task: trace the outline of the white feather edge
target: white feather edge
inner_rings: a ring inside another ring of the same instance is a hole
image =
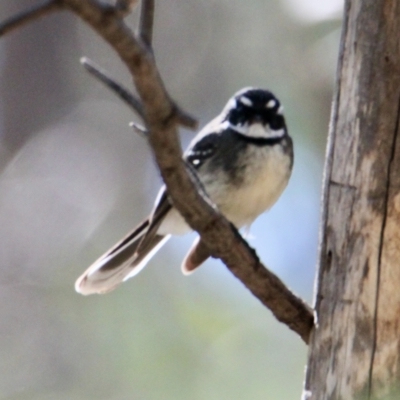
[[[166,242],[170,237],[172,235],[167,235],[136,265],[132,269],[132,263],[134,255],[124,263],[114,270],[112,271],[102,272],[101,268],[109,262],[114,257],[124,250],[125,246],[112,255],[100,258],[81,275],[75,282],[75,291],[83,295],[98,294],[105,293],[114,289],[118,285],[136,275],[144,268],[149,261]]]
[[[123,279],[123,282],[133,277],[139,273],[146,265],[150,260],[160,249],[166,242],[170,239],[171,235],[167,235],[142,259],[142,260],[139,264],[135,266],[133,270]]]

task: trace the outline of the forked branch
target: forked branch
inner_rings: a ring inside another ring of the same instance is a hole
[[[202,192],[197,189],[196,180],[188,171],[182,157],[177,131],[179,124],[192,128],[196,127],[196,120],[178,107],[167,93],[154,60],[151,48],[154,12],[154,0],[143,0],[142,4],[139,33],[136,37],[125,23],[120,11],[115,7],[103,3],[97,0],[55,0],[42,7],[42,11],[32,11],[16,17],[0,26],[0,32],[4,33],[24,23],[61,7],[70,10],[92,27],[116,52],[129,70],[141,100],[140,106],[132,106],[137,111],[141,108],[148,132],[147,136],[155,155],[158,166],[174,205],[193,229],[198,231],[212,255],[221,259],[235,276],[266,306],[271,310],[277,319],[299,334],[307,344],[313,325],[313,314],[311,309],[285,286],[280,279],[262,265],[254,251],[231,224],[219,213]],[[125,4],[135,4],[127,0]]]
[[[123,17],[124,16],[130,13],[137,4],[138,2],[138,0],[116,0],[115,7],[118,11],[122,13]]]

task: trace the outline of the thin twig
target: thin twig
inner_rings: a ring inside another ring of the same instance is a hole
[[[115,6],[116,10],[122,14],[122,16],[125,16],[129,14],[137,4],[138,2],[138,0],[116,0]]]
[[[111,90],[127,104],[144,120],[145,118],[142,104],[138,98],[133,95],[130,91],[121,84],[115,80],[102,68],[87,57],[82,57],[80,61],[87,71],[99,80]],[[195,119],[180,108],[171,100],[171,103],[174,108],[174,115],[178,122],[183,126],[193,129],[197,128],[197,120]]]
[[[6,20],[0,24],[0,36],[1,36],[30,22],[48,14],[51,12],[62,9],[62,5],[61,1],[57,0],[50,0],[42,4],[34,7],[33,7],[14,16]]]
[[[94,63],[93,61],[86,57],[82,57],[80,60],[81,63],[89,73],[95,77],[99,80],[116,94],[121,99],[127,104],[143,119],[145,118],[143,108],[141,103],[139,99],[129,92],[129,90],[109,76],[107,72],[103,69]]]
[[[139,26],[139,35],[141,39],[146,45],[150,50],[152,47],[153,28],[154,20],[155,0],[142,0],[141,5],[140,17]]]
[[[156,65],[152,54],[147,46],[143,46],[141,41],[138,41],[123,20],[119,18],[116,14],[110,11],[110,7],[97,0],[63,0],[64,5],[71,11],[80,17],[94,29],[103,39],[107,41],[118,54],[130,71],[136,87],[143,102],[150,102],[157,107],[146,107],[146,121],[149,117],[149,114],[153,114],[155,109],[159,112],[158,116],[161,120],[169,123],[173,123],[177,122],[182,125],[192,129],[197,127],[197,120],[179,108],[172,100],[169,96],[165,88]]]
[[[148,130],[143,126],[132,121],[132,122],[129,123],[129,125],[135,132],[136,133],[143,137],[147,137],[148,133]]]

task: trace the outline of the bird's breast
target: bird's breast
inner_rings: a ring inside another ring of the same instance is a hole
[[[291,173],[292,163],[292,158],[291,153],[283,146],[278,145],[270,146],[259,146],[253,145],[246,152],[246,158],[243,158],[240,168],[238,168],[238,179],[234,179],[223,171],[219,171],[220,176],[208,179],[206,178],[205,186],[208,193],[223,214],[233,223],[239,228],[252,223],[259,215],[270,208],[277,200],[287,185]]]
[[[209,169],[205,168],[199,172],[199,177],[212,202],[216,204],[221,213],[238,228],[251,224],[258,216],[270,208],[277,200],[287,185],[292,169],[292,157],[291,148],[279,145],[269,146],[258,146],[254,145],[246,151],[246,157],[242,159],[236,174],[236,179],[232,179],[232,173],[223,168],[216,169]],[[173,208],[167,214],[159,229],[158,234],[166,234],[183,235],[191,230],[177,210]]]

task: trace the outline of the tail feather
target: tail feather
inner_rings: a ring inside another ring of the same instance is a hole
[[[201,237],[198,237],[193,244],[182,263],[181,268],[183,275],[189,275],[210,257],[210,253],[208,249],[201,239]]]
[[[95,262],[78,278],[75,284],[75,290],[79,293],[86,295],[97,293],[99,294],[106,293],[115,289],[119,284],[140,272],[151,258],[162,246],[169,238],[169,236],[162,236],[155,233],[149,237],[149,222],[147,219]]]

